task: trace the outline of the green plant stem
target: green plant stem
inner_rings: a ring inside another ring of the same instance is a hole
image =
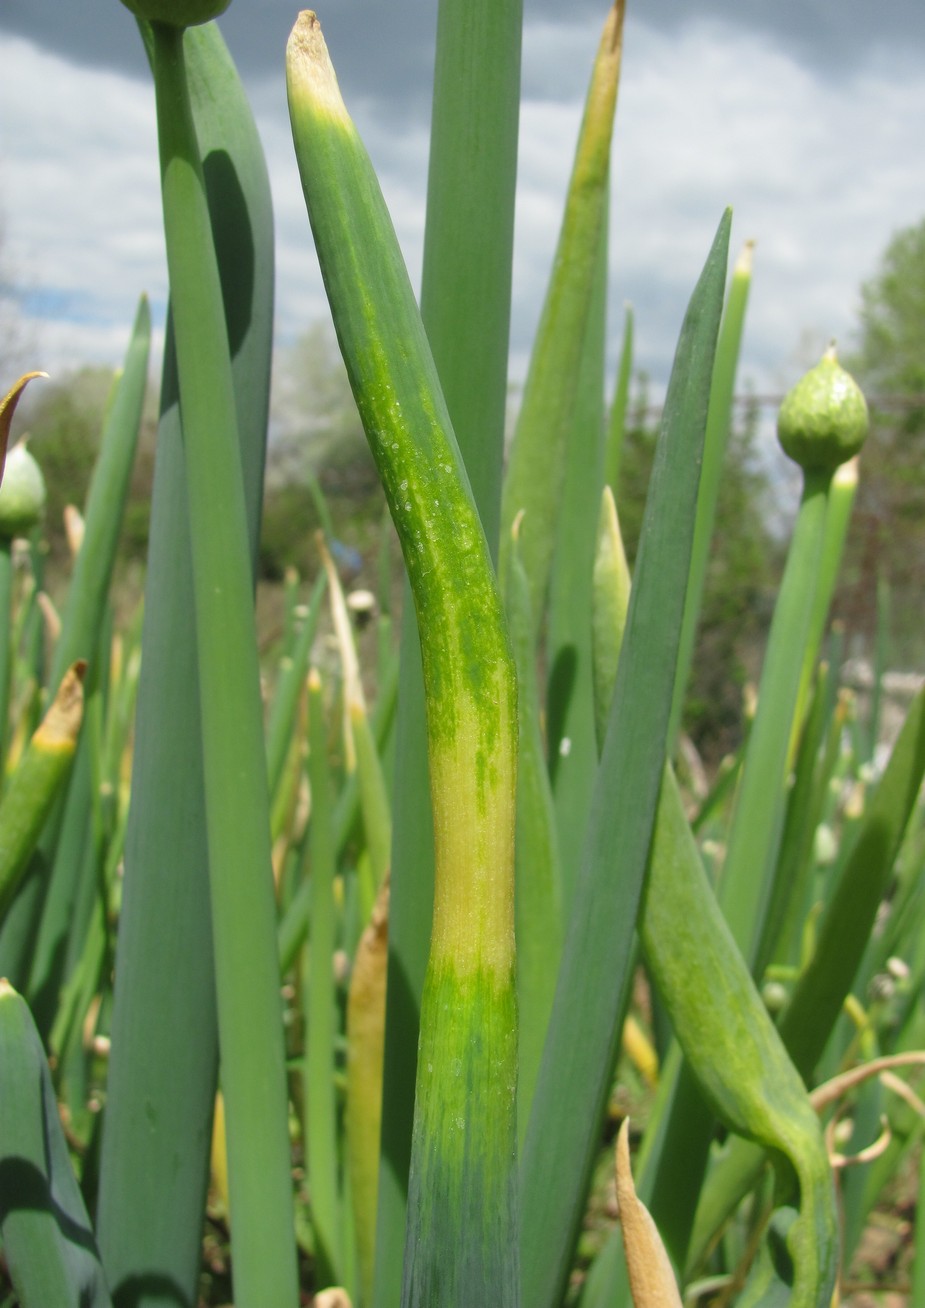
[[[674,690],[670,739],[675,742],[680,725],[689,678],[719,495],[724,458],[732,425],[735,380],[752,272],[752,243],[748,241],[734,268],[720,332],[713,378],[700,484],[697,519],[692,550],[690,577],[681,636],[677,677]]]
[[[336,921],[334,895],[335,853],[332,823],[331,781],[327,755],[327,734],[320,677],[314,669],[309,677],[309,778],[313,800],[308,850],[310,859],[311,919],[307,984],[307,1031],[305,1065],[306,1131],[312,1222],[315,1232],[318,1288],[343,1283],[342,1224],[337,1147],[338,1135],[334,1076],[335,1036],[334,952]]]
[[[766,912],[762,944],[757,956],[756,975],[761,976],[771,961],[796,966],[799,960],[801,934],[810,909],[815,869],[814,848],[815,834],[823,818],[840,749],[845,720],[845,704],[834,706],[832,700],[832,673],[826,664],[820,664],[814,695],[809,704],[795,760],[773,889]]]
[[[780,840],[786,796],[785,783],[791,735],[805,651],[811,625],[820,557],[823,545],[831,473],[804,473],[804,487],[769,637],[759,691],[758,709],[749,737],[720,886],[720,902],[736,943],[751,966],[757,953]]]
[[[832,600],[838,581],[854,502],[858,486],[858,457],[839,466],[834,473],[828,493],[825,529],[821,550],[811,624],[804,655],[796,707],[794,714],[790,748],[790,759],[795,758],[808,700],[816,668],[816,663],[825,632]]]
[[[226,1109],[230,1199],[235,1261],[235,1299],[240,1308],[296,1304],[297,1292],[285,1079],[269,830],[269,809],[244,495],[227,330],[201,163],[188,98],[181,32],[154,24],[154,63],[166,242],[174,316],[188,488],[200,684],[206,806],[222,1079]]]

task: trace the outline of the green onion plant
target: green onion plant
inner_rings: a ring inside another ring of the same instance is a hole
[[[684,710],[727,450],[752,271],[750,241],[728,275],[732,212],[720,213],[679,332],[636,549],[629,563],[622,536],[636,315],[628,308],[616,367],[606,346],[613,149],[626,0],[605,4],[552,270],[510,445],[505,445],[522,0],[440,0],[421,303],[314,11],[299,14],[283,56],[295,159],[334,329],[388,511],[360,623],[335,562],[333,513],[317,483],[316,575],[287,575],[282,643],[259,645],[254,600],[267,436],[274,283],[273,219],[260,136],[217,23],[229,0],[126,0],[151,64],[170,289],[144,602],[126,622],[114,615],[113,569],[149,375],[150,309],[142,297],[110,405],[60,621],[44,595],[41,473],[10,435],[24,376],[0,404],[0,854],[0,1299],[23,1308],[293,1308],[309,1302],[367,1308],[647,1308],[686,1301],[825,1308],[850,1288],[851,1260],[873,1209],[922,1151],[921,1072],[925,1042],[925,692],[915,695],[887,754],[878,748],[890,608],[880,589],[876,697],[858,727],[830,618],[868,426],[864,397],[830,351],[783,401],[777,431],[804,482],[746,739],[706,787],[687,786]],[[616,1143],[618,1216],[609,1204]]]

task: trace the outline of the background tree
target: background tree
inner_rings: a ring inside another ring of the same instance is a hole
[[[873,277],[862,286],[857,350],[848,363],[867,393],[871,408],[872,430],[861,457],[861,474],[846,573],[838,605],[850,628],[872,638],[876,622],[876,582],[881,577],[888,581],[892,594],[892,623],[896,657],[906,660],[921,652],[921,596],[925,573],[925,225],[925,220],[898,232],[891,240]]]
[[[327,469],[338,468],[344,476],[351,470],[362,483],[375,474],[343,362],[331,329],[326,323],[316,323],[305,332],[293,346],[280,348],[275,356],[271,410],[269,484],[306,480],[309,473],[318,475]]]
[[[278,349],[274,362],[270,433],[260,557],[262,574],[269,578],[280,578],[287,566],[296,566],[304,575],[318,567],[312,533],[320,524],[317,497],[311,486],[316,481],[328,503],[337,536],[357,564],[359,556],[376,547],[384,502],[345,370],[331,326],[317,322],[291,347]]]
[[[110,366],[85,367],[30,386],[17,413],[17,431],[25,435],[46,480],[47,500],[43,537],[48,549],[43,584],[55,601],[61,601],[71,573],[71,558],[64,527],[64,507],[71,504],[83,511],[105,420],[106,412],[116,374]],[[156,438],[157,398],[154,388],[149,389],[120,539],[114,596],[120,613],[131,613],[141,592],[147,545]]]

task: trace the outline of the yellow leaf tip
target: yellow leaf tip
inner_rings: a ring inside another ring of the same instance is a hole
[[[754,239],[749,239],[744,244],[735,264],[734,271],[734,275],[742,277],[751,276],[753,268],[753,260],[755,245]]]
[[[299,13],[288,40],[286,53],[287,73],[290,95],[297,94],[316,111],[322,111],[332,118],[346,122],[350,121],[343,101],[318,18],[314,10],[304,10]]]
[[[87,669],[87,660],[79,659],[70,666],[62,679],[61,684],[43,720],[35,734],[34,740],[46,749],[74,748],[83,716],[84,697],[83,684]]]
[[[312,1302],[314,1308],[351,1308],[351,1301],[347,1291],[340,1287],[332,1287],[317,1293]]]

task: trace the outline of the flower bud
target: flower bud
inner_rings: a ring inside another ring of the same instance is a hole
[[[8,452],[0,486],[0,538],[7,539],[28,534],[43,517],[46,499],[46,490],[43,476],[36,461],[23,443],[19,443]]]
[[[834,347],[830,347],[819,364],[804,376],[785,397],[778,415],[778,437],[784,452],[806,471],[831,472],[857,454],[867,435],[869,423],[868,409],[864,396],[854,379],[838,364]]]
[[[123,4],[137,17],[144,20],[163,23],[171,26],[184,28],[205,23],[219,16],[228,6],[231,0],[122,0]]]

